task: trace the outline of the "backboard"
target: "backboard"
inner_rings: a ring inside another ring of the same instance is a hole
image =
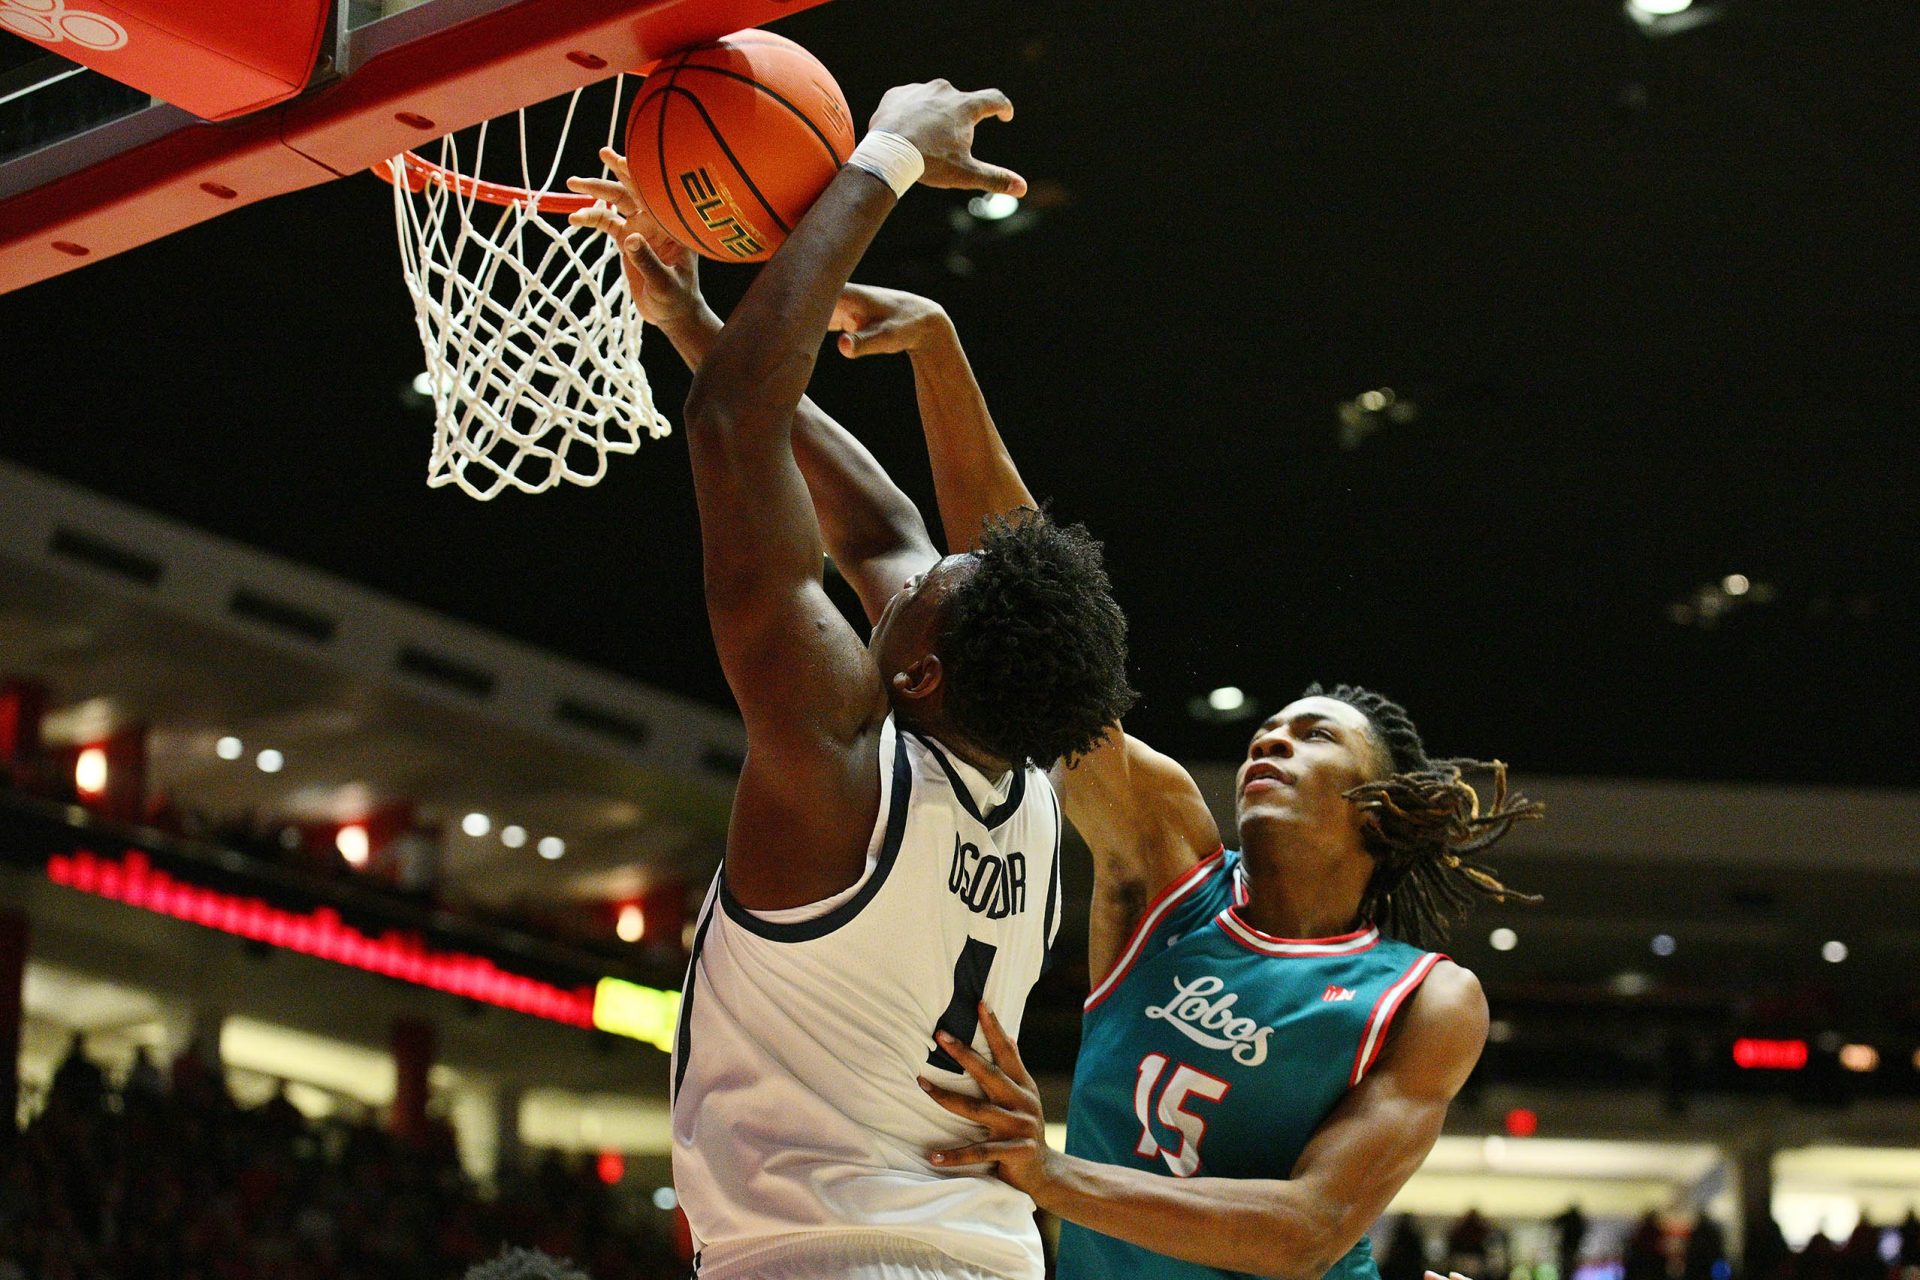
[[[122,82],[99,68],[120,69],[115,57],[140,50],[143,29],[131,10],[166,7],[152,0],[0,0],[0,292],[8,292],[164,236],[248,203],[349,175],[435,138],[636,67],[676,49],[816,5],[825,0],[312,0],[311,26],[280,34],[274,59],[228,59],[222,81],[244,86],[219,101],[195,92],[204,82],[165,65]],[[170,103],[141,87],[172,70],[177,88]],[[226,36],[242,44],[267,32],[231,21]],[[249,0],[206,5],[245,17]],[[217,123],[188,110],[187,100],[201,111],[223,113]]]

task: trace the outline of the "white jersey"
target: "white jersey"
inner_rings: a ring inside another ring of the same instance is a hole
[[[997,785],[931,741],[897,728],[890,716],[879,737],[881,796],[865,878],[842,895],[795,911],[749,912],[716,876],[696,927],[673,1058],[673,1158],[676,1186],[693,1232],[701,1277],[752,1274],[755,1261],[819,1251],[822,1260],[877,1234],[931,1245],[966,1270],[1037,1280],[1044,1266],[1030,1198],[989,1176],[936,1172],[925,1153],[978,1140],[979,1128],[940,1108],[917,1087],[916,1076],[977,1094],[970,1080],[932,1038],[938,1027],[986,1052],[975,1009],[983,996],[1011,1035],[1017,1036],[1027,995],[1045,967],[1060,915],[1060,812],[1045,771],[1028,765]]]

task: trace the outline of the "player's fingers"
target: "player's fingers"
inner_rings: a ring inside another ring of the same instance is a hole
[[[838,347],[842,354],[849,358],[896,353],[906,349],[906,339],[897,326],[887,322],[876,326],[844,332],[840,335]]]
[[[1010,1110],[1023,1110],[1026,1099],[1021,1089],[993,1062],[942,1030],[938,1031],[935,1038],[981,1088],[986,1097],[999,1108]]]
[[[927,1157],[931,1163],[944,1167],[957,1167],[975,1165],[989,1165],[995,1163],[996,1156],[988,1149],[998,1144],[983,1143],[933,1152]]]
[[[1007,1033],[988,1003],[983,1000],[977,1006],[995,1062],[1014,1083],[1030,1091],[1034,1086],[1032,1077],[1025,1068],[1016,1043]]]
[[[636,230],[647,237],[650,243],[670,242],[672,238],[665,228],[643,204],[636,203],[631,213],[627,214],[628,223]]]
[[[965,167],[969,185],[990,193],[1001,193],[1021,197],[1026,195],[1028,188],[1027,180],[1011,170],[972,159]]]
[[[632,235],[623,243],[623,249],[650,286],[672,294],[686,293],[691,285],[667,265],[659,250],[642,235]]]
[[[571,213],[568,220],[571,225],[617,235],[623,225],[612,211],[603,206],[596,206]]]
[[[630,171],[626,158],[610,146],[604,146],[599,150],[599,155],[605,165],[621,183],[630,185],[631,181]]]
[[[1014,115],[1014,108],[1006,94],[996,89],[985,89],[968,94],[968,99],[976,121],[988,118],[997,118],[1004,121],[1010,121]]]
[[[929,1155],[930,1162],[945,1167],[985,1164],[997,1164],[1001,1159],[1023,1153],[1028,1144],[1023,1138],[993,1140],[979,1143],[965,1147],[934,1152]]]
[[[620,183],[604,179],[585,177],[572,177],[567,180],[568,189],[614,206],[623,216],[630,216],[637,207],[637,203],[629,190]]]
[[[989,1100],[947,1089],[921,1077],[916,1077],[920,1086],[934,1102],[950,1112],[994,1131],[992,1120],[1001,1110]]]

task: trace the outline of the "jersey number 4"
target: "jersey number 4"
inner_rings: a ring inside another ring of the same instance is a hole
[[[1217,1102],[1227,1096],[1230,1083],[1189,1065],[1177,1062],[1169,1074],[1169,1058],[1156,1052],[1145,1056],[1139,1064],[1134,1094],[1134,1108],[1142,1127],[1135,1151],[1144,1158],[1163,1157],[1175,1177],[1194,1177],[1201,1164],[1200,1145],[1207,1129],[1207,1120],[1185,1108],[1191,1097]],[[1152,1119],[1156,1116],[1162,1124],[1180,1134],[1179,1148],[1172,1152],[1161,1146],[1153,1131]],[[1154,1094],[1164,1075],[1166,1079],[1155,1106]]]
[[[954,986],[949,1005],[936,1027],[936,1031],[945,1031],[961,1044],[970,1045],[978,1029],[978,1007],[984,996],[988,979],[997,951],[997,946],[974,938],[968,938],[956,962],[954,973]],[[962,1070],[957,1061],[936,1043],[927,1060],[934,1067],[956,1073]]]

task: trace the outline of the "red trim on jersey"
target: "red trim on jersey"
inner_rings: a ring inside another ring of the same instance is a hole
[[[1229,907],[1216,918],[1223,931],[1241,945],[1262,955],[1281,957],[1324,957],[1360,954],[1373,948],[1381,940],[1378,930],[1370,925],[1346,934],[1321,939],[1288,939],[1266,934],[1247,923],[1239,916],[1237,907]]]
[[[1398,979],[1379,996],[1371,1012],[1358,1048],[1348,1086],[1357,1085],[1371,1067],[1384,1046],[1391,1021],[1408,996],[1416,989],[1435,965],[1446,957],[1438,953],[1425,953]]]
[[[1083,1003],[1083,1011],[1090,1011],[1106,998],[1132,968],[1147,937],[1169,909],[1211,875],[1217,862],[1224,858],[1224,845],[1163,888],[1151,902],[1140,920],[1135,926],[1118,960],[1105,978],[1097,984]]]

